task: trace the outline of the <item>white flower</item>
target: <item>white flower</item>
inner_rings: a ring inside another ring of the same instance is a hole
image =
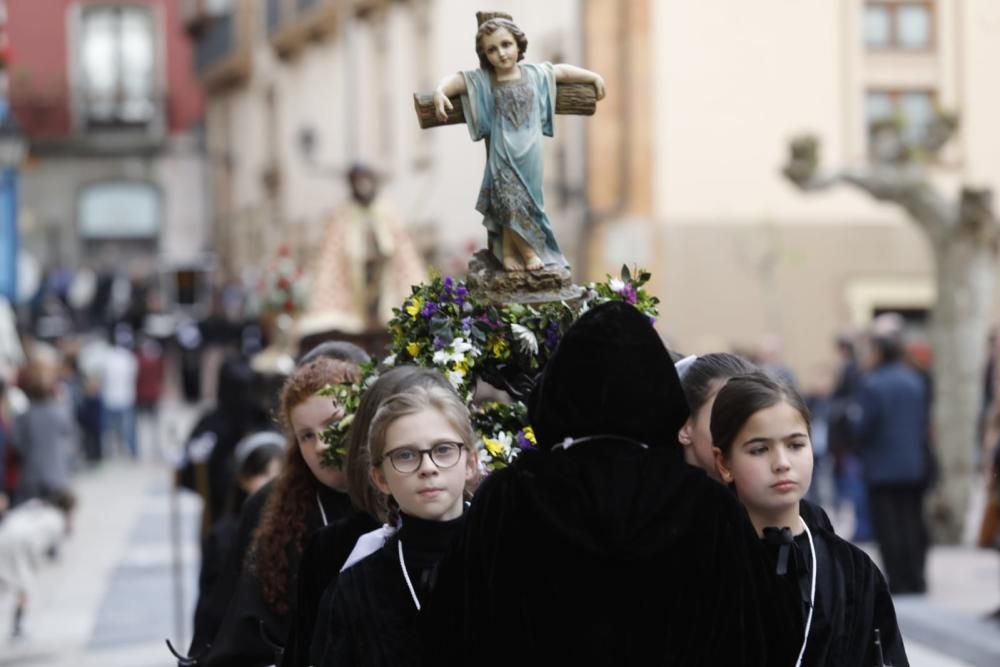
[[[511,325],[511,329],[513,333],[518,340],[522,351],[533,355],[538,354],[539,348],[537,339],[533,332],[526,327],[516,323]]]
[[[470,342],[466,341],[462,336],[454,339],[450,347],[454,352],[455,355],[463,355],[466,353],[473,357],[478,357],[481,351]],[[453,356],[454,360],[459,361],[462,359]]]
[[[625,288],[625,282],[619,279],[613,278],[608,281],[609,288],[614,292],[620,294]]]
[[[396,354],[391,354],[382,361],[383,365],[387,367],[393,367],[396,362]]]
[[[365,390],[369,388],[375,384],[379,378],[378,374],[374,373],[366,379],[364,383]]]
[[[432,358],[433,363],[440,366],[445,365],[451,359],[451,355],[445,349],[435,351],[435,352]]]
[[[452,370],[447,372],[447,378],[454,388],[457,390],[460,388],[465,376],[464,372],[460,370]]]

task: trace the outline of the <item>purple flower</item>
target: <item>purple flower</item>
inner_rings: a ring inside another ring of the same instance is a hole
[[[657,319],[656,317],[651,315],[647,315],[648,321],[649,319],[650,324],[655,326]]]
[[[453,281],[452,277],[448,276],[444,278],[443,284],[446,291],[451,291],[453,288]]]
[[[499,324],[492,321],[486,313],[479,315],[477,320],[484,323],[492,329],[494,330],[499,328]]]
[[[518,445],[522,450],[527,449],[531,449],[533,446],[529,440],[525,436],[522,430],[519,430],[516,435],[516,438]]]
[[[421,311],[421,315],[425,318],[429,319],[438,311],[439,307],[437,303],[429,301],[423,307]]]
[[[446,341],[439,336],[435,336],[433,340],[433,346],[435,350],[439,350],[443,349],[447,345]]]
[[[550,349],[554,349],[557,345],[559,341],[558,326],[555,322],[550,322],[545,331],[545,345]]]
[[[635,287],[631,283],[627,283],[625,287],[621,293],[625,299],[626,303],[633,305],[637,304],[637,293]]]
[[[472,318],[467,316],[460,321],[462,331],[467,332],[471,330],[472,326]]]

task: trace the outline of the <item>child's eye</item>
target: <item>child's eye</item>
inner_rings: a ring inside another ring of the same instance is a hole
[[[750,449],[749,452],[752,456],[758,456],[763,454],[767,452],[768,448],[765,446],[758,446]]]
[[[790,442],[790,447],[794,449],[800,449],[805,447],[806,445],[805,441],[795,441],[791,443]]]

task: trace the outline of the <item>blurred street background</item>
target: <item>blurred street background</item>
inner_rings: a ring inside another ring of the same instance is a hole
[[[508,11],[529,36],[528,62],[573,62],[603,74],[609,92],[592,117],[559,115],[546,145],[545,206],[578,285],[617,274],[623,264],[650,270],[649,292],[661,299],[658,331],[681,354],[735,351],[792,380],[810,400],[818,465],[812,493],[839,530],[883,564],[885,489],[906,486],[932,538],[922,581],[893,587],[912,665],[1000,665],[1000,408],[997,190],[1000,186],[1000,0],[494,0],[488,6],[441,0],[0,0],[0,509],[10,517],[33,499],[40,546],[11,584],[0,558],[0,665],[171,665],[164,638],[186,649],[197,592],[200,540],[221,509],[199,468],[233,452],[192,436],[236,376],[255,404],[266,410],[297,355],[323,340],[346,340],[383,355],[386,313],[414,280],[434,272],[461,277],[486,236],[475,208],[484,152],[463,127],[419,128],[412,95],[431,92],[443,75],[475,67],[475,10]],[[919,456],[922,471],[912,479],[865,458],[865,443],[844,434],[860,382],[888,361],[867,344],[882,335],[899,344],[899,360],[926,387],[927,405],[895,405],[929,415],[919,442],[900,443],[898,457]]]

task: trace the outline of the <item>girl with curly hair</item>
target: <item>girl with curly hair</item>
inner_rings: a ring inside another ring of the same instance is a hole
[[[254,516],[254,506],[263,502],[263,508],[247,554],[237,553],[233,557],[245,557],[242,574],[228,605],[220,628],[214,637],[197,637],[191,648],[191,655],[199,656],[198,664],[211,666],[238,665],[242,667],[264,666],[276,663],[287,635],[290,609],[294,609],[297,574],[301,555],[309,537],[321,528],[349,516],[355,511],[346,492],[346,475],[341,468],[323,464],[323,454],[327,447],[320,436],[324,429],[344,417],[344,411],[332,398],[317,395],[324,386],[356,381],[358,377],[357,365],[320,357],[298,368],[286,381],[281,392],[278,417],[288,439],[288,448],[282,472],[273,484],[265,487],[247,501],[244,519]]]

